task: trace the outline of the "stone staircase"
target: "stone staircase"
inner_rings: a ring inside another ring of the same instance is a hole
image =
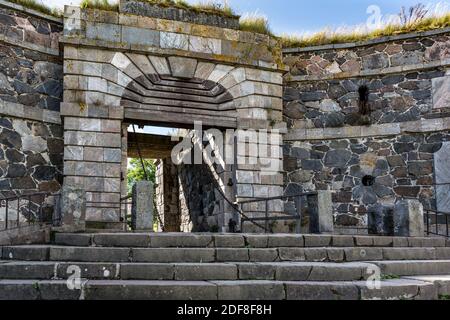
[[[324,299],[328,300],[407,299],[435,299],[448,297],[450,293],[450,242],[437,238],[405,238],[354,236],[298,235],[146,234],[101,233],[95,234],[70,234],[58,233],[51,245],[9,246],[2,247],[0,265],[0,299],[157,299],[202,300],[230,299],[235,300],[299,300]],[[377,269],[381,271],[380,289],[369,289],[367,280]],[[77,279],[77,272],[81,272],[81,281],[72,281]],[[76,285],[71,289],[68,283]]]

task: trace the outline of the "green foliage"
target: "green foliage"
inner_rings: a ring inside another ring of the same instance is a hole
[[[363,33],[356,31],[345,33],[338,33],[328,30],[321,31],[310,36],[304,37],[293,36],[285,35],[281,37],[283,48],[301,47],[305,47],[332,44],[354,42],[364,41],[387,36],[391,36],[413,32],[420,32],[443,28],[450,27],[450,13],[448,13],[438,17],[434,17],[415,19],[405,24],[397,25],[388,25],[383,28],[366,33]]]
[[[258,33],[273,36],[273,34],[270,28],[269,22],[267,17],[254,14],[250,14],[252,15],[247,15],[241,18],[240,21],[240,30],[250,32]]]
[[[387,275],[382,275],[381,278],[381,280],[391,280],[400,279],[400,276],[391,274],[385,274]]]
[[[35,10],[39,12],[57,17],[61,17],[62,16],[62,12],[56,8],[52,8],[42,3],[37,0],[6,0],[9,2],[14,3],[20,5],[29,9]]]
[[[130,165],[128,169],[127,179],[128,189],[129,193],[131,193],[132,187],[135,182],[148,180],[145,175],[140,159],[130,159]],[[144,159],[144,164],[148,177],[149,181],[153,182],[155,185],[156,167],[154,160],[148,160]]]
[[[439,300],[450,300],[450,295],[443,294],[438,296]]]

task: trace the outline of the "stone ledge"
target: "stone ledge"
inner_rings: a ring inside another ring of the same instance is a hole
[[[284,137],[284,141],[298,141],[321,140],[329,140],[351,138],[359,138],[385,136],[393,136],[405,133],[416,133],[437,132],[446,130],[450,130],[450,118],[433,119],[425,119],[417,121],[384,124],[368,126],[360,126],[333,128],[303,129],[290,129]]]
[[[332,44],[316,46],[300,48],[289,48],[283,49],[283,54],[302,53],[316,51],[320,51],[340,49],[354,48],[358,47],[367,46],[388,42],[413,38],[423,37],[437,35],[450,32],[450,27],[447,28],[432,30],[421,32],[416,32],[398,35],[392,36],[382,37],[370,40],[363,41],[351,43]]]
[[[31,120],[42,121],[46,123],[61,124],[61,120],[59,112],[24,105],[0,100],[0,114],[2,115],[20,118]]]
[[[285,79],[287,83],[296,82],[322,81],[353,78],[385,75],[401,73],[430,69],[441,67],[446,67],[450,66],[450,58],[448,59],[438,60],[425,63],[410,65],[393,67],[380,69],[366,70],[351,73],[349,72],[342,72],[334,74],[315,76],[289,76]]]
[[[113,49],[122,52],[127,52],[132,51],[133,53],[152,54],[160,56],[176,56],[194,58],[211,61],[224,64],[237,64],[240,66],[257,68],[261,70],[284,73],[287,69],[274,63],[270,63],[260,60],[256,61],[244,61],[237,57],[221,55],[214,55],[206,53],[188,51],[173,49],[163,49],[158,47],[141,45],[133,45],[121,43],[110,42],[99,40],[87,39],[83,39],[64,36],[60,38],[60,43],[72,45],[79,47],[92,47],[108,49]]]
[[[9,2],[4,0],[0,0],[0,6],[6,7],[12,9],[26,13],[34,16],[40,18],[56,23],[63,24],[63,19],[61,18],[55,17],[41,12],[28,8],[21,5]]]
[[[36,51],[49,55],[56,56],[60,56],[60,51],[56,49],[51,48],[42,46],[32,43],[24,41],[18,41],[14,39],[8,37],[3,34],[0,34],[0,42],[4,42],[8,44],[17,46],[34,51]]]

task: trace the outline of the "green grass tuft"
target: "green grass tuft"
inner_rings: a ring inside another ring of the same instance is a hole
[[[450,300],[450,295],[442,294],[443,295],[439,295],[439,300]]]
[[[260,15],[254,14],[250,14],[245,16],[240,19],[240,30],[250,32],[258,33],[273,36],[268,19],[267,17]]]
[[[107,11],[119,11],[119,2],[117,1],[113,1],[111,2],[107,0],[82,0],[79,6],[83,9],[95,9]]]
[[[52,8],[42,3],[37,0],[6,0],[9,2],[20,5],[26,8],[30,9],[49,15],[57,17],[62,17],[63,15],[62,11],[55,8]]]
[[[381,278],[382,281],[399,279],[401,278],[400,276],[391,274],[385,274],[387,275],[382,275]]]
[[[321,31],[309,36],[302,37],[285,35],[281,37],[283,48],[301,47],[305,47],[332,44],[364,41],[382,37],[414,32],[420,32],[450,27],[450,13],[437,17],[432,17],[426,18],[403,25],[388,25],[383,28],[368,32],[361,32],[356,30],[352,32],[342,33],[333,32],[328,29]]]

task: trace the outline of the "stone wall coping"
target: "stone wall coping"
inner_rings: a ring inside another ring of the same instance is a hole
[[[56,23],[63,25],[63,18],[60,18],[56,17],[28,8],[21,5],[9,2],[4,0],[0,0],[0,6],[6,7],[12,9],[23,12],[30,15],[47,20]]]
[[[446,67],[450,66],[450,58],[445,59],[437,60],[425,63],[392,67],[379,69],[365,70],[357,72],[342,72],[333,74],[314,76],[309,75],[305,76],[286,76],[285,81],[289,83],[296,82],[323,81],[363,77],[367,77],[403,73],[427,69],[442,67]]]
[[[352,138],[380,137],[389,136],[393,136],[405,133],[421,133],[436,132],[450,130],[450,117],[444,117],[446,118],[432,119],[424,119],[416,121],[397,123],[391,123],[366,126],[359,126],[332,128],[302,129],[289,129],[287,134],[284,137],[284,141],[300,141],[323,140],[330,140]]]
[[[350,43],[331,44],[315,46],[306,47],[290,48],[286,48],[282,50],[284,54],[304,53],[306,52],[321,51],[341,49],[348,49],[353,48],[373,45],[382,43],[414,38],[432,36],[450,32],[450,27],[426,31],[408,33],[391,36],[387,36],[368,40]]]
[[[56,111],[47,110],[36,107],[28,106],[16,103],[0,100],[0,114],[3,115],[12,117],[25,119],[46,122],[44,123],[61,124],[61,120],[60,113]]]
[[[9,44],[12,45],[17,46],[34,51],[35,51],[49,55],[56,56],[60,56],[60,52],[59,49],[56,49],[39,45],[30,42],[24,41],[18,41],[3,34],[0,34],[0,42],[4,42]]]

